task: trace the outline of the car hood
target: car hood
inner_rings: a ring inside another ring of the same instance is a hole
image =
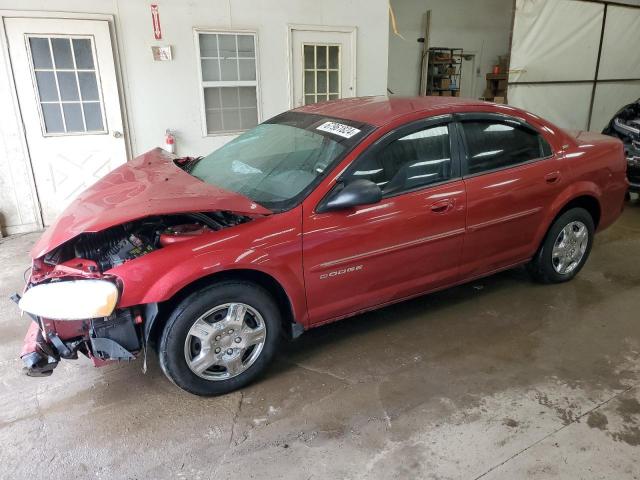
[[[31,251],[32,258],[38,258],[78,235],[85,232],[95,232],[144,217],[168,214],[214,211],[229,211],[244,215],[266,215],[272,212],[241,195],[206,183],[192,176],[177,166],[174,162],[178,157],[156,148],[117,168],[80,194],[47,229]]]

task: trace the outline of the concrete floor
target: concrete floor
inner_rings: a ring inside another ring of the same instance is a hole
[[[6,297],[22,287],[22,274],[28,262],[26,253],[38,235],[32,234],[0,241],[0,478],[194,478],[278,478],[291,479],[332,478],[543,479],[640,478],[640,202],[630,204],[616,225],[598,236],[589,263],[573,282],[549,287],[533,284],[522,270],[515,270],[309,332],[283,353],[264,379],[243,391],[209,400],[183,393],[165,379],[154,359],[145,375],[140,361],[95,370],[87,360],[63,362],[48,379],[22,377],[17,357],[28,321]]]

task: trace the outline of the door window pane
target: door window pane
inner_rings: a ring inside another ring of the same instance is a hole
[[[314,71],[305,71],[304,74],[304,88],[305,92],[314,92],[315,90],[315,76]]]
[[[316,89],[318,94],[326,94],[327,92],[327,72],[325,71],[318,71],[317,74],[317,80]]]
[[[82,104],[83,106],[86,128],[87,131],[100,131],[104,129],[102,119],[102,114],[99,102],[86,102]]]
[[[329,68],[332,69],[338,69],[339,67],[339,47],[337,46],[330,46],[329,49]]]
[[[53,101],[58,101],[58,91],[56,85],[56,80],[53,72],[47,71],[35,71],[36,81],[40,100],[44,102]]]
[[[32,59],[35,68],[52,68],[52,63],[49,42],[47,38],[35,38],[33,37],[29,39]]]
[[[66,38],[52,38],[51,42],[55,65],[56,69],[73,69],[74,67],[73,60],[71,52],[71,46],[70,39]]]
[[[80,103],[63,103],[63,108],[64,116],[66,127],[67,132],[84,132],[84,126],[81,109]]]
[[[60,133],[65,131],[64,126],[62,119],[61,108],[59,103],[53,103],[51,104],[42,104],[42,110],[46,131],[50,133]]]
[[[303,49],[304,63],[304,69],[311,70],[315,69],[315,47],[312,45],[304,45]]]
[[[36,93],[40,106],[44,134],[84,133],[105,132],[103,104],[100,98],[99,78],[93,52],[92,38],[75,38],[60,36],[51,36],[47,37],[29,37],[29,44],[31,52],[32,67],[36,82]],[[51,55],[53,51],[53,62]]]
[[[90,101],[88,100],[99,101],[99,95],[95,72],[78,72],[78,76],[80,91],[83,101]]]
[[[91,47],[91,41],[88,39],[73,39],[72,42],[74,53],[76,65],[76,69],[94,69],[93,54]]]
[[[305,104],[341,98],[341,90],[340,79],[341,75],[340,62],[340,45],[304,44],[303,51],[304,78],[303,85]]]
[[[467,147],[467,165],[468,175],[519,164],[531,160],[543,157],[541,138],[538,134],[514,123],[505,123],[494,121],[469,121],[462,123]]]
[[[336,93],[340,91],[339,80],[339,73],[336,71],[330,71],[329,74],[329,92],[334,93]]]
[[[322,45],[318,45],[317,47],[316,45],[316,68],[319,69],[326,69],[327,67],[327,47]]]
[[[251,34],[219,33],[198,33],[202,79],[202,87],[204,91],[204,108],[207,133],[211,134],[244,130],[252,127],[258,124],[257,103],[257,83],[255,37]]]
[[[448,126],[442,125],[428,128],[411,134],[398,139],[385,146],[382,150],[366,157],[356,165],[356,169],[351,175],[351,179],[368,179],[377,184],[382,190],[384,195],[394,194],[450,179],[452,175],[452,166]]]
[[[57,76],[61,99],[64,101],[78,101],[79,99],[78,85],[75,72],[64,72],[57,72]]]

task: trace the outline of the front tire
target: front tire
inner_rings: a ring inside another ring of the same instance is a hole
[[[166,376],[179,387],[195,395],[208,396],[225,394],[243,387],[258,377],[266,368],[275,355],[280,343],[282,331],[281,317],[277,304],[266,290],[253,283],[241,281],[224,281],[206,287],[193,293],[181,302],[168,319],[163,331],[159,348],[159,358],[161,367]]]
[[[528,265],[528,269],[534,279],[542,283],[558,283],[568,281],[574,278],[584,265],[590,253],[592,247],[595,228],[593,219],[589,212],[582,208],[572,208],[558,217],[552,225],[535,257]]]

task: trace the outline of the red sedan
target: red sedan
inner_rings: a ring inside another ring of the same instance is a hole
[[[595,232],[607,228],[620,216],[627,187],[623,146],[619,140],[593,133],[565,131],[536,116],[512,107],[445,97],[416,98],[360,98],[313,105],[283,113],[257,126],[204,158],[178,158],[156,148],[112,172],[79,196],[44,234],[32,251],[33,265],[20,306],[32,319],[21,356],[30,375],[48,375],[62,358],[76,358],[80,351],[97,365],[147,354],[147,345],[155,346],[164,372],[179,387],[199,395],[216,395],[242,387],[263,372],[284,339],[296,337],[307,329],[524,264],[536,280],[547,283],[568,281],[580,271],[589,256]]]

